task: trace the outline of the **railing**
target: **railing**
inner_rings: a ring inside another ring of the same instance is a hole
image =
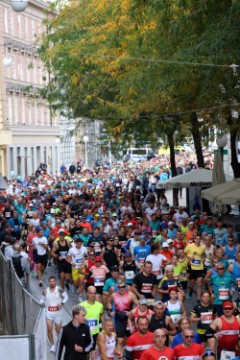
[[[7,261],[0,250],[0,320],[2,323],[6,336],[0,336],[1,357],[6,350],[6,354],[5,358],[17,359],[46,360],[46,331],[45,310],[41,304],[37,301],[24,289],[22,284],[15,272],[11,261]]]

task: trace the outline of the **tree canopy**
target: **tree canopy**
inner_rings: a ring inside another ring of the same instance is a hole
[[[239,103],[238,97],[239,81],[238,68],[229,65],[240,64],[239,39],[239,25],[240,3],[234,0],[221,2],[214,0],[111,0],[72,0],[69,4],[63,7],[53,19],[48,17],[46,23],[48,30],[43,37],[40,53],[50,72],[50,81],[46,93],[53,109],[59,109],[73,118],[85,117],[104,119],[106,130],[120,142],[123,132],[126,143],[133,138],[146,139],[154,141],[161,136],[173,145],[177,138],[192,133],[198,155],[199,166],[203,166],[203,159],[201,155],[201,139],[212,125],[223,131],[230,131],[233,143],[236,139],[238,128],[238,122],[232,115],[233,110],[238,111]],[[240,169],[235,160],[235,176]],[[204,122],[197,121],[201,117]]]

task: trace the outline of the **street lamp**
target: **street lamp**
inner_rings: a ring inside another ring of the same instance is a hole
[[[89,141],[89,136],[85,135],[84,137],[83,135],[83,140],[85,144],[85,165],[87,169],[88,166],[88,156],[87,149],[87,145]]]
[[[221,154],[223,160],[223,150],[226,145],[227,145],[228,141],[227,136],[222,136],[218,138],[217,138],[216,142]]]
[[[22,12],[27,8],[28,4],[28,0],[11,0],[11,6],[14,11],[18,12]]]

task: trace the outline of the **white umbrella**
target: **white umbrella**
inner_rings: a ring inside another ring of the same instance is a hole
[[[235,188],[237,189],[224,193],[226,194],[220,194],[222,195],[218,196],[217,201],[219,204],[226,205],[235,205],[240,204],[240,182],[238,182],[238,188]]]
[[[181,188],[179,189],[186,187],[210,187],[212,184],[212,171],[210,170],[199,168],[200,169],[193,170],[184,174],[180,175],[177,176],[170,179],[165,182],[158,183],[158,187],[164,187],[169,189],[174,188]]]
[[[209,201],[213,202],[217,198],[222,195],[231,191],[236,190],[234,189],[239,189],[240,185],[240,178],[238,178],[231,181],[230,181],[202,190],[201,195],[201,197]]]

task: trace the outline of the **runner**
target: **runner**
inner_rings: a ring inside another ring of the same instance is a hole
[[[82,299],[84,290],[85,280],[86,273],[85,272],[84,265],[83,267],[84,260],[87,256],[87,250],[83,245],[83,240],[79,238],[78,237],[75,241],[75,247],[70,248],[67,254],[66,258],[66,262],[67,262],[72,265],[71,266],[72,270],[71,269],[73,283],[75,287],[76,291],[76,293],[79,293],[79,300],[81,303]]]
[[[145,261],[142,272],[138,273],[135,277],[133,281],[132,288],[133,293],[140,299],[144,298],[148,299],[148,303],[149,305],[153,304],[156,293],[156,288],[157,280],[156,275],[152,274],[152,263],[149,261]]]
[[[191,316],[190,320],[193,322],[197,322],[197,332],[199,335],[201,339],[203,345],[205,346],[207,340],[205,335],[206,331],[211,323],[212,323],[217,314],[217,311],[215,305],[211,304],[211,296],[209,292],[208,291],[204,291],[201,296],[201,300],[200,304],[196,305],[191,312]]]
[[[109,269],[104,265],[103,264],[102,258],[100,256],[96,256],[95,261],[95,265],[90,268],[89,271],[90,271],[89,275],[87,276],[91,276],[90,274],[92,274],[94,279],[94,286],[96,287],[97,291],[97,301],[102,301],[102,297],[104,284],[105,283],[106,275],[107,274],[109,273]]]
[[[216,339],[217,341],[217,353],[219,360],[221,356],[230,356],[230,358],[234,357],[237,343],[238,342],[240,326],[240,319],[233,315],[234,308],[232,301],[224,301],[222,305],[223,309],[223,315],[213,321],[206,332],[206,337],[208,340],[208,344],[214,352],[216,345]]]
[[[48,259],[47,251],[48,247],[48,243],[47,239],[43,235],[42,228],[39,227],[36,229],[37,237],[33,238],[32,243],[36,250],[36,256],[35,260],[39,285],[39,287],[42,287],[43,285],[42,281],[43,273],[46,267]]]
[[[189,260],[190,264],[189,280],[190,280],[189,286],[189,290],[187,298],[190,299],[192,295],[195,282],[197,283],[197,300],[200,304],[200,300],[202,289],[202,284],[204,273],[204,266],[203,266],[205,258],[205,249],[203,245],[201,245],[201,235],[196,235],[195,240],[194,238],[194,243],[190,244],[185,248],[185,252]]]
[[[122,352],[125,345],[125,341],[127,329],[126,327],[127,323],[128,316],[128,312],[131,311],[133,304],[138,305],[138,301],[134,293],[126,289],[126,283],[123,281],[121,281],[117,284],[118,290],[115,294],[114,292],[110,297],[108,301],[108,315],[115,318],[115,323],[119,349]],[[114,310],[113,312],[112,304],[114,304]]]
[[[71,276],[71,267],[68,261],[66,260],[67,254],[71,246],[70,242],[65,239],[65,231],[63,230],[59,230],[59,240],[54,242],[52,251],[51,253],[53,258],[57,259],[58,273],[59,271],[60,279],[60,283],[63,290],[65,285],[68,291],[69,289],[69,284]],[[66,285],[65,283],[66,280]]]
[[[42,294],[42,298],[40,302],[45,304],[46,308],[47,329],[48,337],[51,346],[50,348],[50,352],[55,352],[55,348],[53,334],[53,326],[55,323],[55,330],[58,335],[60,333],[62,320],[61,319],[61,309],[68,299],[68,295],[61,288],[57,286],[57,281],[55,276],[50,276],[48,280],[49,287],[45,290],[44,290]]]
[[[166,335],[164,330],[163,329],[159,329],[154,331],[154,346],[143,352],[143,353],[140,358],[140,360],[153,360],[160,359],[165,360],[163,359],[169,360],[173,360],[174,351],[165,345],[166,339]]]
[[[97,296],[96,288],[93,286],[89,286],[87,290],[86,295],[87,300],[79,304],[84,307],[86,310],[86,323],[89,327],[93,338],[93,346],[91,352],[91,359],[94,360],[95,358],[95,349],[96,345],[97,337],[100,331],[100,326],[99,328],[100,321],[103,322],[104,318],[104,311],[103,306],[100,302],[96,301],[96,294]]]
[[[131,358],[135,360],[139,360],[143,352],[147,349],[148,349],[154,345],[154,337],[152,332],[148,331],[148,329],[149,321],[147,317],[143,316],[139,316],[136,320],[136,325],[138,330],[127,339],[126,347],[126,351],[130,354]]]
[[[175,346],[174,351],[174,359],[177,360],[186,359],[191,359],[200,360],[201,356],[204,352],[204,347],[201,345],[193,342],[194,335],[194,331],[191,329],[185,329],[183,332],[184,343]]]
[[[211,276],[209,284],[209,291],[210,291],[213,302],[216,307],[218,316],[221,316],[223,313],[222,305],[224,301],[229,300],[231,300],[237,286],[237,285],[236,281],[232,275],[224,270],[224,266],[222,263],[218,263],[216,267],[218,273],[212,276]]]
[[[97,341],[97,345],[95,353],[95,359],[98,360],[114,360],[115,356],[120,359],[122,359],[122,353],[118,350],[116,341],[117,337],[116,333],[114,331],[114,327],[113,320],[109,319],[108,319],[103,322],[103,331],[98,334]]]
[[[151,316],[155,313],[147,307],[148,304],[147,299],[140,299],[137,307],[130,311],[128,315],[128,326],[129,328],[131,333],[138,330],[137,325],[137,321],[139,317],[143,317],[147,318],[148,322],[150,322]]]

